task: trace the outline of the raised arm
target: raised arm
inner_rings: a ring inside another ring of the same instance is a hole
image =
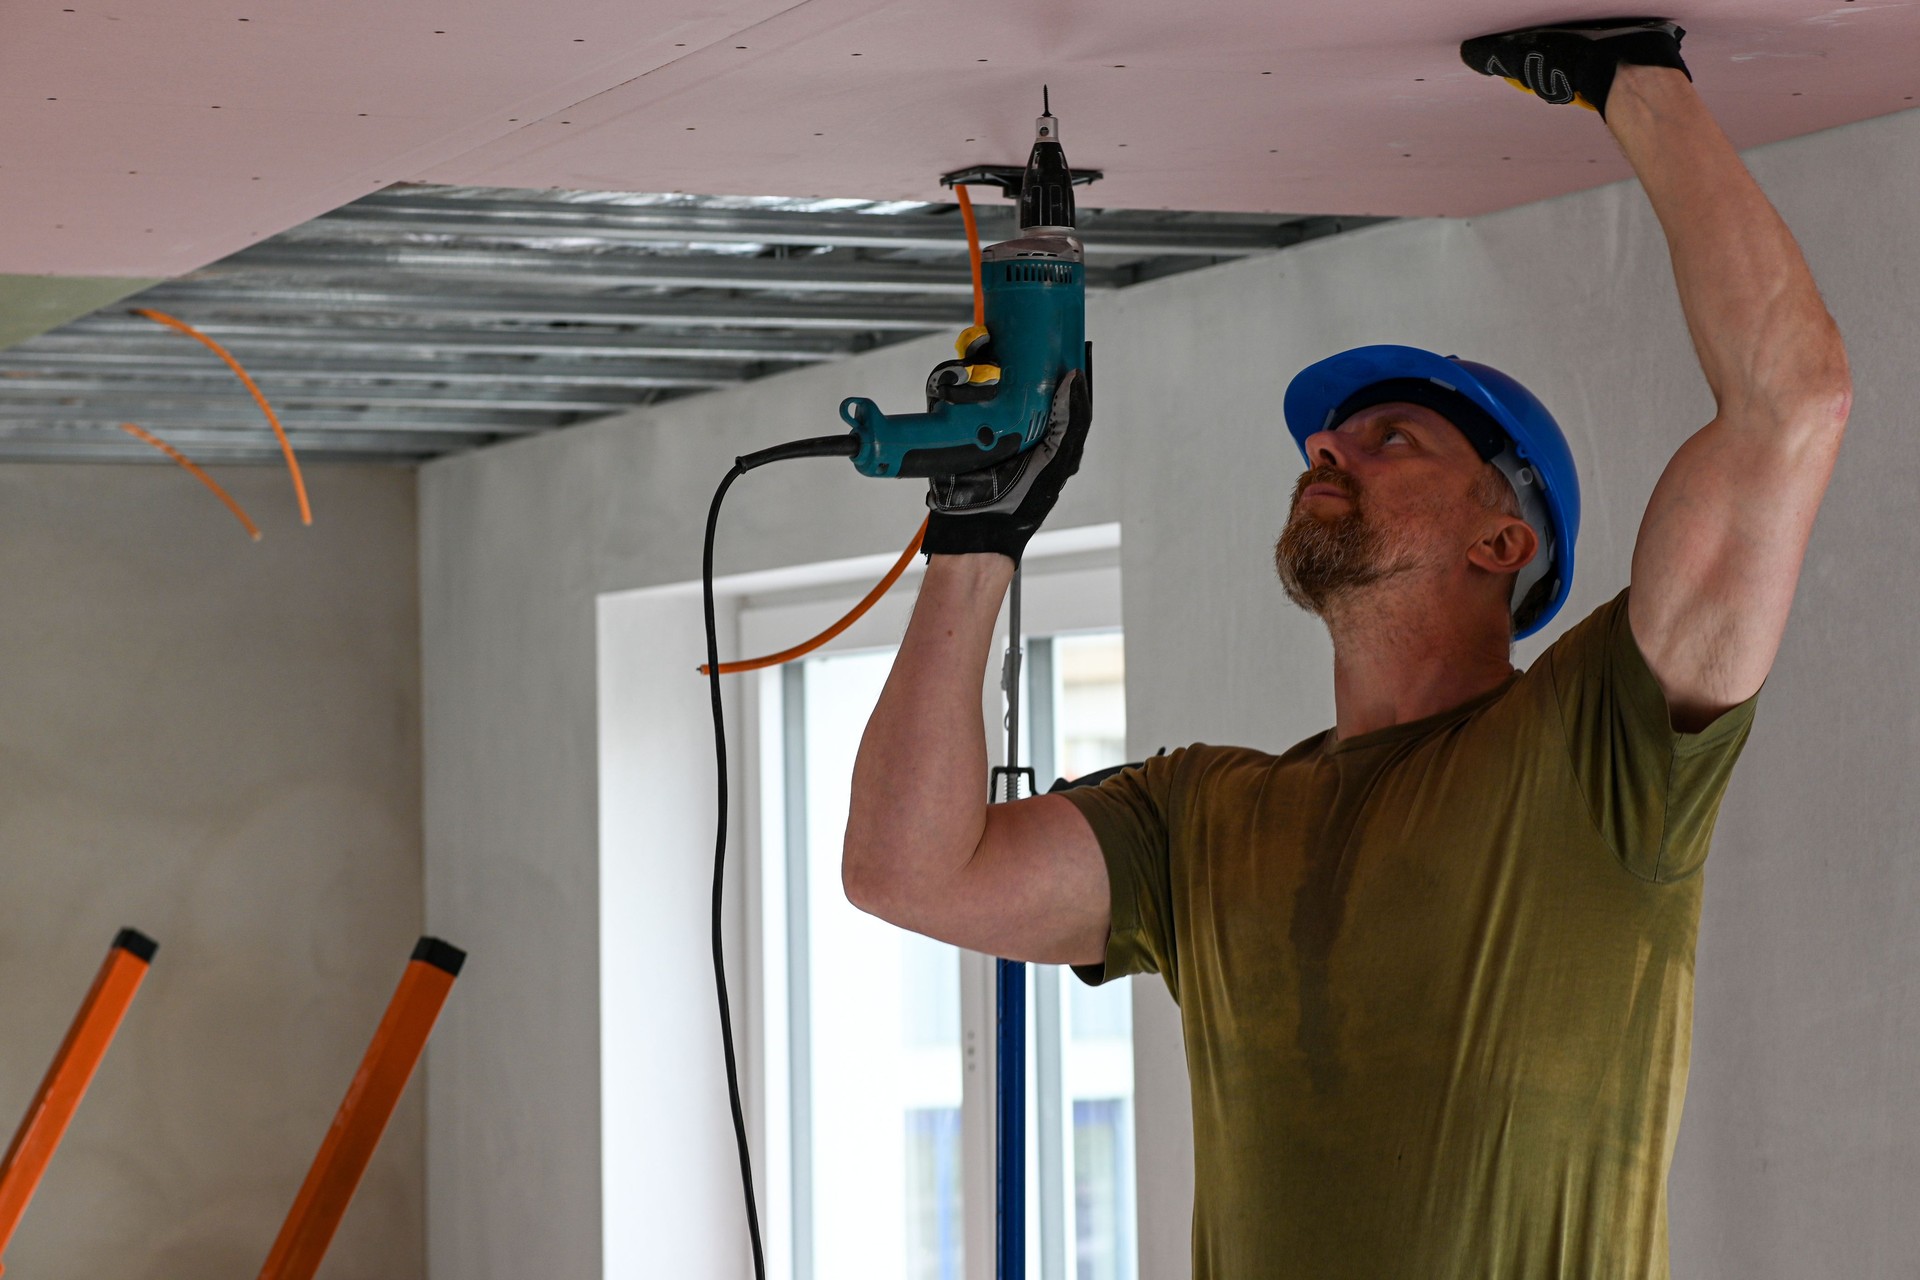
[[[1085,380],[1073,372],[1056,393],[1047,433],[1032,450],[987,469],[932,481],[926,548],[930,560],[911,623],[856,758],[843,862],[843,884],[853,904],[898,926],[1004,958],[1050,963],[1096,964],[1104,957],[1110,914],[1110,891],[1104,858],[1090,827],[1074,805],[1058,795],[989,806],[985,727],[979,698],[998,608],[1021,555],[1080,461],[1092,413]]]
[[[854,905],[901,927],[990,954],[1045,963],[1098,963],[1104,954],[1109,921],[1109,889],[1105,865],[1093,833],[1077,808],[1062,797],[1049,795],[989,807],[986,741],[980,694],[997,611],[1013,571],[1013,561],[999,554],[933,555],[907,632],[856,759],[843,862],[843,886]]]
[[[1830,479],[1852,400],[1845,349],[1797,244],[1683,73],[1666,67],[1621,66],[1606,105],[1606,120],[1638,175],[1668,238],[1678,291],[1697,354],[1716,401],[1716,418],[1684,443],[1656,483],[1633,554],[1629,619],[1635,638],[1665,693],[1676,729],[1695,731],[1760,688],[1776,656],[1817,509]]]

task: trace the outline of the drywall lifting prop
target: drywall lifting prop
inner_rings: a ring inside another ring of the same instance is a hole
[[[438,1015],[464,962],[465,952],[435,937],[421,937],[261,1272],[259,1280],[310,1280],[316,1273],[433,1028]]]
[[[1025,1280],[1025,1248],[1026,964],[996,958],[995,1205],[995,1280]],[[1021,572],[1017,565],[1008,590],[1009,637],[1002,673],[1002,686],[1006,700],[1006,763],[990,773],[991,800],[1010,801],[1021,798],[1020,781],[1024,774],[1029,796],[1034,792],[1034,770],[1019,765],[1019,721],[1022,653]]]
[[[0,1164],[0,1258],[6,1247],[151,964],[158,943],[137,930],[126,927],[119,932]]]

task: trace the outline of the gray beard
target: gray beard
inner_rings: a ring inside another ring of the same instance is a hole
[[[1365,511],[1350,480],[1343,474],[1328,468],[1316,468],[1302,475],[1297,485],[1290,519],[1275,547],[1275,566],[1285,594],[1296,605],[1324,619],[1329,606],[1388,575],[1383,538],[1366,520]],[[1310,484],[1331,483],[1343,489],[1351,499],[1348,510],[1333,519],[1317,519],[1300,509],[1299,497]]]

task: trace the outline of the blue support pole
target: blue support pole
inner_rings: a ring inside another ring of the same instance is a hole
[[[996,1028],[996,1280],[1025,1280],[1025,1186],[1026,964],[999,958],[996,962],[997,1023]]]
[[[996,962],[996,1104],[995,1127],[996,1208],[995,1280],[1025,1280],[1025,1185],[1026,965],[1000,958]],[[1020,776],[1026,774],[1032,787],[1032,769],[1019,766],[1019,719],[1021,684],[1021,573],[1017,566],[1008,593],[1009,633],[1001,685],[1007,700],[1005,763],[990,774],[990,801],[1020,799]],[[1004,777],[1004,793],[996,784]]]

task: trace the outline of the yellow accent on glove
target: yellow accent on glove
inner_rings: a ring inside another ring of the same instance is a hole
[[[967,366],[970,384],[992,384],[1000,381],[1002,374],[1000,366],[991,364],[976,364]]]
[[[955,342],[956,353],[959,358],[966,359],[975,347],[985,342],[989,337],[988,331],[984,326],[974,325],[965,329],[958,337]]]
[[[1508,77],[1502,77],[1510,86],[1533,97],[1533,90],[1524,82],[1518,78]],[[1571,104],[1598,113],[1600,109],[1592,103],[1581,94],[1576,93]]]

